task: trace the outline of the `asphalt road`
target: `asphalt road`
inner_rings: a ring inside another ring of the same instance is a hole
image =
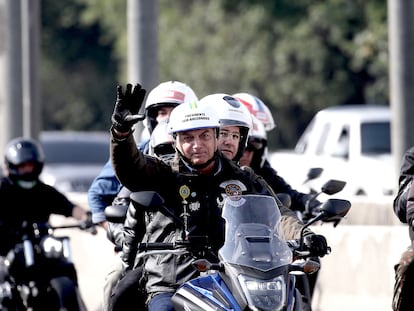
[[[55,232],[59,235],[66,235],[70,237],[74,262],[77,270],[81,294],[87,306],[89,311],[100,311],[102,303],[104,278],[112,262],[114,255],[112,244],[107,240],[105,231],[101,228],[98,228],[98,233],[95,235],[76,229],[62,229]],[[65,218],[57,217],[53,217],[51,221],[55,224],[67,223],[68,222]]]

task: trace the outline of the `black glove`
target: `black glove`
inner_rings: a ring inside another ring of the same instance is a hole
[[[309,219],[314,217],[314,216],[313,212],[322,204],[319,200],[315,199],[311,199],[315,196],[308,194],[304,196],[302,200],[304,207],[303,214],[303,218],[305,219]]]
[[[311,234],[304,237],[304,243],[307,248],[308,248],[312,255],[322,257],[327,254],[329,253],[330,249],[327,244],[326,238],[324,236],[315,234]]]
[[[114,129],[122,133],[129,132],[134,124],[139,121],[144,119],[146,115],[138,115],[139,110],[143,103],[146,92],[146,90],[142,88],[140,84],[136,84],[133,89],[131,84],[127,84],[126,87],[125,93],[122,92],[122,87],[118,85],[117,88],[117,97],[114,109],[111,120],[112,120],[112,125]]]
[[[88,232],[89,232],[94,235],[97,234],[96,226],[93,222],[92,219],[92,215],[90,211],[88,211],[87,214],[87,219],[81,222],[80,225],[80,229],[84,230]]]

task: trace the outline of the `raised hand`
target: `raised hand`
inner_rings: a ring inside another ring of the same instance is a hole
[[[121,133],[125,133],[130,131],[133,125],[139,121],[144,119],[146,115],[138,114],[143,102],[145,97],[146,91],[140,84],[136,84],[132,90],[132,84],[127,84],[126,86],[125,93],[123,93],[122,86],[117,85],[117,97],[114,109],[111,120],[113,128],[117,131]]]

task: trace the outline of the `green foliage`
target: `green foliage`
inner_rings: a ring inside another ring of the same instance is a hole
[[[160,81],[179,80],[191,85],[200,98],[211,93],[222,92],[226,93],[249,92],[258,96],[272,109],[278,128],[270,133],[269,144],[271,148],[292,147],[304,127],[316,111],[327,106],[338,105],[375,103],[388,104],[388,61],[386,1],[340,0],[220,0],[175,0],[158,0],[159,7],[158,32]],[[48,122],[57,127],[66,121],[70,126],[96,128],[107,128],[114,94],[115,80],[124,75],[126,60],[126,0],[74,0],[63,3],[46,0],[49,12],[46,16],[45,45],[48,61],[46,81],[59,87],[50,99],[61,111],[55,108],[48,108],[53,115]],[[70,93],[61,98],[56,98],[65,88],[70,89]],[[65,108],[69,100],[71,108]]]
[[[199,1],[187,2],[185,8],[169,1],[160,1],[160,69],[161,81],[172,78],[182,80],[192,85],[200,97],[215,92],[233,93],[243,91],[255,94],[271,107],[278,126],[277,130],[270,134],[270,147],[284,147],[293,145],[306,124],[317,110],[332,105],[377,103],[386,104],[388,98],[386,24],[386,3],[379,1],[374,2],[341,0],[321,1]]]
[[[43,0],[41,9],[42,13],[42,57],[41,68],[42,104],[44,129],[102,130],[110,128],[108,115],[113,111],[114,87],[117,74],[117,61],[113,54],[113,39],[104,40],[103,30],[99,24],[91,22],[87,23],[79,19],[86,8],[80,3],[73,1],[66,1],[62,3],[58,1]]]

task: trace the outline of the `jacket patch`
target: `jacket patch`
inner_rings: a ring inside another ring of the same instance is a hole
[[[237,180],[228,180],[223,182],[220,185],[221,188],[224,189],[224,193],[221,194],[222,198],[222,200],[221,201],[218,197],[217,201],[218,205],[221,208],[223,206],[225,198],[229,196],[238,196],[242,194],[243,192],[247,190],[247,188],[241,181]]]
[[[190,190],[188,186],[186,185],[182,185],[179,189],[179,193],[182,199],[183,199],[183,203],[187,203],[186,200],[189,196],[190,194]]]

